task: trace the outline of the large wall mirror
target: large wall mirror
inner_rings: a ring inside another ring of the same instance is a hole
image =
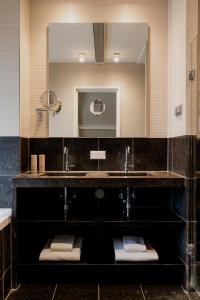
[[[147,137],[148,95],[148,51],[149,47],[148,43],[149,29],[147,24],[135,23],[51,23],[48,28],[48,44],[49,90],[54,91],[62,103],[62,109],[59,114],[55,117],[49,114],[49,137],[56,137]]]

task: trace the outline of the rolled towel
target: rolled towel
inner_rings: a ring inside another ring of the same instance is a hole
[[[82,242],[82,238],[80,237],[76,237],[75,239],[73,248],[71,252],[67,251],[62,251],[64,252],[58,251],[51,251],[50,248],[51,243],[51,239],[48,240],[47,243],[44,248],[41,252],[39,258],[40,261],[80,261],[81,252]]]
[[[130,236],[124,236],[123,239],[124,250],[127,252],[146,252],[147,250],[146,246],[142,237]]]
[[[50,250],[53,251],[70,251],[70,252],[72,251],[75,238],[75,236],[73,235],[56,235],[53,239],[51,244],[50,246]]]
[[[145,252],[126,252],[124,251],[123,242],[122,238],[114,238],[114,243],[115,257],[115,261],[133,261],[137,262],[141,261],[157,261],[159,258],[157,253],[150,244],[147,243],[147,251]]]

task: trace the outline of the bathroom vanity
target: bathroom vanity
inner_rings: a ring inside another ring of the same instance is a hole
[[[57,172],[47,172],[47,174],[32,175],[28,173],[19,175],[13,179],[13,243],[16,255],[13,260],[14,278],[15,282],[23,280],[40,280],[48,282],[52,280],[69,282],[71,280],[93,280],[135,282],[144,282],[149,283],[153,282],[174,283],[188,285],[187,269],[188,257],[186,252],[187,234],[188,229],[185,221],[187,217],[185,190],[185,178],[168,172],[162,172],[140,173],[135,176],[124,176],[114,172],[108,175],[107,172],[88,172],[82,176],[63,176]],[[76,234],[83,237],[83,242],[80,262],[39,262],[39,256],[41,251],[49,238],[55,234]],[[159,260],[154,262],[116,262],[114,257],[113,238],[125,235],[138,235],[149,241],[158,253]],[[129,210],[127,213],[127,196],[130,202]]]

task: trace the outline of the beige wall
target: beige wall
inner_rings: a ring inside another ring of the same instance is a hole
[[[187,0],[187,75],[190,70],[195,69],[197,72],[197,45],[198,23],[198,0]],[[187,134],[197,135],[197,78],[193,81],[191,81],[187,80],[187,92],[186,97],[187,119],[187,131],[186,129]]]
[[[144,22],[149,24],[150,28],[150,87],[149,120],[150,125],[149,132],[151,137],[167,137],[167,45],[168,23],[168,0],[131,0],[127,1],[113,0],[108,1],[102,0],[75,1],[47,0],[31,0],[30,13],[31,46],[30,95],[30,136],[44,137],[48,135],[48,119],[46,115],[43,122],[38,122],[35,110],[40,104],[39,99],[42,93],[47,87],[47,27],[50,22]]]
[[[168,135],[170,137],[178,136],[186,134],[186,116],[187,118],[186,109],[186,4],[187,0],[169,0],[168,13],[168,130],[169,128]],[[180,116],[175,116],[175,107],[181,105],[183,109],[183,114]]]
[[[0,136],[19,136],[19,53],[20,13],[20,4],[19,0],[0,0]]]
[[[61,112],[55,117],[50,117],[50,122],[51,132],[54,132],[54,136],[73,136],[73,129],[74,93],[75,87],[120,87],[120,102],[121,136],[126,137],[145,137],[145,66],[141,64],[107,64],[103,65],[87,64],[66,64],[58,63],[50,65],[50,89],[56,92],[63,104]],[[55,130],[51,130],[53,126]]]
[[[20,136],[24,137],[28,137],[29,135],[29,127],[30,119],[29,121],[30,103],[30,37],[29,14],[29,1],[25,0],[20,0],[20,29],[21,27],[20,34]]]

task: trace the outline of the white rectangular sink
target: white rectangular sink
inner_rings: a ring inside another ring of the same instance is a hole
[[[43,176],[54,176],[58,177],[56,176],[60,177],[60,176],[65,177],[74,176],[76,177],[79,176],[77,177],[82,176],[86,176],[87,173],[85,172],[68,171],[70,172],[62,171],[47,171],[43,174],[40,175]]]
[[[129,176],[127,177],[133,177],[131,176],[138,177],[151,176],[153,175],[149,172],[143,171],[139,172],[141,171],[131,171],[127,172],[119,171],[115,171],[111,172],[107,172],[107,175],[110,176],[116,176],[125,177]]]

